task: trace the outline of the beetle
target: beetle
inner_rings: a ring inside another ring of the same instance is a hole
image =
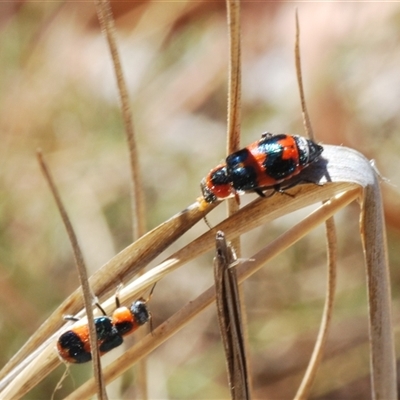
[[[255,191],[260,196],[265,197],[263,190],[270,189],[281,191],[281,184],[299,173],[305,168],[317,160],[323,151],[323,147],[311,140],[301,136],[284,134],[273,134],[268,132],[262,134],[261,138],[246,147],[231,154],[226,158],[225,162],[212,169],[209,173],[201,182],[202,195],[206,203],[213,203],[219,200],[245,192]]]

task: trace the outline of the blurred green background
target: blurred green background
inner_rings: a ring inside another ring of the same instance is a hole
[[[128,157],[115,80],[106,42],[101,33],[92,2],[0,2],[0,344],[0,365],[4,365],[55,308],[79,285],[70,244],[35,157],[36,148],[41,147],[57,182],[80,241],[88,267],[92,273],[131,242]],[[393,313],[398,342],[400,231],[399,198],[400,118],[400,6],[394,3],[334,3],[242,2],[242,145],[255,141],[264,132],[304,134],[294,64],[295,8],[299,8],[304,87],[313,126],[319,142],[352,147],[376,161],[379,171],[395,185],[382,184],[388,234],[393,296]],[[119,48],[131,100],[145,191],[148,230],[154,227],[197,200],[201,178],[225,156],[228,45],[225,3],[204,1],[156,2],[137,1],[133,2],[112,2],[118,33]],[[255,398],[287,399],[294,395],[309,358],[317,332],[323,306],[326,276],[323,226],[269,264],[244,284]],[[313,399],[369,398],[369,368],[367,306],[362,250],[358,233],[359,206],[355,204],[338,214],[339,263],[337,297],[327,353],[313,391]],[[148,357],[149,394],[152,399],[213,399],[229,397],[215,310],[211,308]],[[150,304],[156,326],[213,283],[212,253],[171,274],[160,282]],[[242,240],[244,257],[250,256],[311,210],[303,210],[247,234]],[[48,399],[65,368],[61,366],[25,398]],[[91,374],[90,366],[71,367],[75,383],[68,377],[56,398],[60,398]],[[208,229],[202,221],[157,260],[161,260]],[[225,215],[222,205],[208,217],[214,225]],[[135,399],[135,382],[127,386],[123,398]],[[116,385],[110,389],[110,398],[120,398]],[[243,196],[243,204],[255,196]]]

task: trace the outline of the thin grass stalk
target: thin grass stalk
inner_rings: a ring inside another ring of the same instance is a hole
[[[323,351],[327,341],[333,308],[336,284],[337,256],[337,241],[335,224],[332,217],[325,222],[326,228],[328,254],[327,285],[325,301],[322,319],[318,335],[308,367],[300,385],[294,398],[296,400],[303,400],[309,398],[312,386],[323,356]]]
[[[227,117],[227,147],[226,151],[228,155],[239,149],[240,145],[241,106],[241,46],[240,37],[241,33],[240,26],[240,0],[226,0],[228,30],[229,48],[228,84]],[[239,208],[240,202],[238,198],[234,199],[228,199],[227,204],[227,215],[229,216],[236,212]],[[232,244],[240,258],[240,240],[236,239]]]
[[[227,108],[227,156],[240,148],[241,122],[241,37],[240,0],[226,0],[228,30],[229,48],[228,85]],[[239,287],[238,300],[239,302],[238,307],[242,310],[243,328],[243,347],[248,349],[247,316],[242,287]],[[238,196],[235,198],[227,200],[227,216],[229,217],[238,211],[240,207],[240,200]],[[241,247],[240,236],[232,239],[231,244],[235,250],[237,257],[241,257]],[[251,391],[250,384],[250,380],[246,378],[246,388],[248,395]],[[242,356],[246,357],[246,350]]]
[[[37,151],[37,155],[40,167],[49,186],[64,224],[72,247],[80,283],[82,288],[82,294],[86,312],[88,318],[90,346],[91,346],[93,372],[97,390],[99,400],[107,400],[108,398],[102,374],[100,356],[97,341],[97,336],[92,305],[94,296],[91,290],[86,267],[82,253],[74,230],[62,201],[60,195],[48,168],[41,151]]]
[[[226,0],[228,29],[229,49],[228,87],[227,126],[227,153],[228,155],[239,149],[240,145],[241,106],[241,54],[240,37],[241,33],[240,28],[240,0]]]
[[[125,131],[127,140],[130,159],[130,169],[132,181],[131,188],[132,193],[131,197],[132,217],[133,236],[134,242],[146,232],[145,221],[145,207],[142,186],[142,182],[139,163],[139,156],[137,148],[129,97],[118,50],[116,39],[116,29],[109,2],[108,0],[95,0],[97,14],[102,30],[106,36],[117,82]]]

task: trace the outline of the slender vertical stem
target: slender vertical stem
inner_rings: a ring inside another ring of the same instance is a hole
[[[239,149],[240,143],[240,128],[241,106],[240,102],[241,98],[241,65],[240,26],[240,0],[226,0],[227,10],[227,16],[229,35],[229,56],[228,83],[227,132],[227,155]],[[230,199],[227,201],[228,211],[228,216],[236,212],[239,207],[239,203],[238,199]],[[238,254],[240,254],[240,240],[238,239],[232,242]]]
[[[228,96],[227,119],[227,155],[239,149],[240,143],[241,103],[241,70],[240,21],[240,0],[226,0],[227,10],[228,31],[229,35],[229,58],[228,81]],[[228,217],[239,210],[239,198],[227,200],[228,212]],[[239,257],[240,257],[240,240],[238,239],[232,243]]]
[[[335,224],[332,216],[325,222],[326,228],[328,259],[327,288],[326,291],[325,302],[322,319],[318,335],[311,358],[301,384],[294,398],[296,400],[304,400],[308,398],[323,356],[323,352],[327,341],[333,309],[336,285],[337,255],[337,241]]]
[[[80,281],[82,288],[83,296],[88,320],[89,330],[89,335],[91,348],[94,377],[96,383],[98,395],[101,400],[108,400],[101,368],[100,357],[97,342],[97,336],[94,321],[94,317],[92,305],[92,301],[94,297],[89,284],[87,271],[79,244],[75,233],[67,213],[53,179],[48,168],[41,151],[37,151],[37,155],[39,164],[55,200],[67,232],[70,241],[72,246],[76,264]]]
[[[227,155],[239,149],[240,145],[241,109],[241,39],[240,16],[240,0],[226,0],[229,44],[228,92],[227,121]],[[247,337],[247,317],[243,300],[243,292],[239,286],[239,298],[242,310],[243,326],[243,338],[244,348],[248,348]],[[238,195],[233,199],[227,199],[227,210],[228,218],[239,210],[240,201]],[[231,243],[236,252],[237,257],[241,257],[241,249],[240,236],[233,239]],[[248,380],[246,388],[250,391],[250,383]]]
[[[241,69],[240,22],[240,0],[227,0],[227,14],[229,34],[229,56],[230,54],[228,77],[228,105],[227,128],[227,153],[229,154],[239,149],[240,144],[240,139],[241,107],[240,103],[241,99]]]
[[[139,160],[134,130],[133,125],[133,121],[129,98],[116,41],[115,25],[108,0],[95,0],[98,17],[99,21],[108,43],[116,77],[119,93],[123,118],[128,145],[130,160],[130,167],[132,179],[132,193],[131,200],[132,216],[133,238],[135,240],[142,236],[146,232],[145,221],[145,207],[142,189],[142,183],[139,164]]]

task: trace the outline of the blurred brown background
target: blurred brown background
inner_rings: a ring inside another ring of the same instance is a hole
[[[91,2],[16,2],[0,3],[0,344],[0,364],[4,364],[78,283],[70,245],[48,189],[38,167],[34,152],[40,146],[47,158],[80,239],[87,264],[92,272],[131,242],[128,158],[115,80],[108,49]],[[394,185],[382,184],[387,224],[394,304],[393,312],[398,340],[400,232],[399,200],[400,108],[400,6],[394,3],[326,3],[242,2],[242,145],[255,141],[263,131],[303,134],[294,63],[295,9],[299,8],[304,85],[313,126],[319,142],[353,147],[375,161],[381,173]],[[118,32],[119,48],[130,94],[138,140],[150,230],[197,199],[200,179],[225,156],[228,43],[224,1],[112,2]],[[284,399],[293,397],[309,358],[319,324],[324,300],[326,267],[323,226],[249,279],[245,285],[253,381],[256,398]],[[358,205],[352,205],[337,216],[339,245],[338,287],[333,326],[324,363],[312,392],[315,399],[369,398],[369,370],[367,308],[362,250],[358,234]],[[150,398],[213,399],[229,397],[214,307],[149,356]],[[161,280],[151,302],[155,326],[212,284],[212,253]],[[251,255],[311,210],[303,210],[243,236],[243,257]],[[26,398],[49,398],[64,367],[59,368]],[[207,229],[201,222],[168,251],[168,255]],[[89,366],[71,367],[76,387],[91,372]],[[224,216],[223,205],[209,217],[213,225]],[[56,399],[75,385],[68,377]],[[134,398],[134,381],[123,398]]]

